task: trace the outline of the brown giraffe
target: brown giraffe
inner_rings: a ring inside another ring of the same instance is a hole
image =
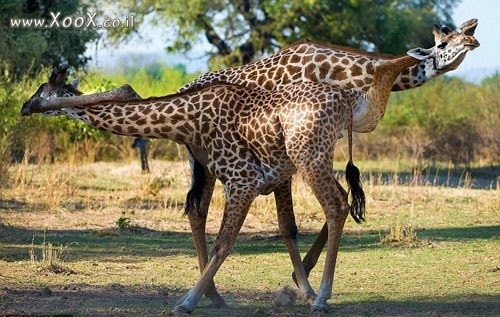
[[[345,88],[367,91],[373,82],[375,65],[395,57],[394,56],[366,52],[350,48],[304,41],[300,41],[265,59],[239,67],[207,73],[180,89],[179,91],[214,82],[226,82],[245,86],[272,89],[299,82],[320,82]],[[432,79],[457,68],[464,59],[466,54],[471,48],[470,41],[477,43],[473,35],[478,23],[477,19],[471,19],[460,25],[460,32],[453,31],[446,27],[433,26],[435,45],[432,49],[435,57],[405,68],[394,81],[391,91],[399,91],[417,87]],[[201,271],[207,260],[205,229],[206,218],[216,179],[205,168],[206,155],[202,150],[188,146],[188,150],[192,173],[192,185],[186,200],[186,210],[188,214],[195,244],[198,253]],[[278,215],[287,220],[285,226],[289,232],[282,232],[292,260],[299,257],[296,242],[297,229],[294,217],[290,181],[274,191]],[[371,132],[385,113],[373,108],[361,106],[354,109],[353,130],[357,132]],[[303,259],[306,274],[308,275],[317,262],[327,238],[327,227],[325,223],[312,247]],[[221,297],[211,291],[206,294],[215,302]],[[358,223],[364,220],[354,218]],[[294,272],[293,279],[297,283]],[[300,264],[294,263],[294,267]]]
[[[269,91],[232,85],[214,85],[164,97],[129,100],[97,100],[91,96],[79,96],[68,98],[52,98],[51,84],[43,86],[23,106],[21,114],[50,111],[50,115],[63,114],[84,121],[95,127],[118,134],[158,138],[167,138],[202,149],[207,152],[207,170],[224,184],[226,196],[226,204],[219,234],[211,250],[210,258],[200,278],[193,288],[177,302],[174,312],[191,312],[212,282],[215,274],[229,253],[254,198],[260,194],[268,194],[289,181],[296,171],[301,173],[323,208],[327,220],[328,234],[327,257],[319,292],[312,305],[312,311],[326,310],[326,300],[331,296],[335,263],[343,227],[349,210],[346,193],[334,178],[332,160],[335,143],[346,123],[352,116],[352,109],[367,104],[378,109],[385,109],[394,80],[402,70],[422,60],[435,57],[432,51],[412,50],[409,55],[376,65],[373,83],[367,92],[349,89],[345,90],[325,84],[311,82],[295,84]],[[315,297],[306,275],[296,271],[300,290],[310,301]]]
[[[374,65],[387,60],[390,56],[364,52],[352,49],[306,42],[293,45],[264,60],[237,68],[206,74],[189,86],[194,87],[220,80],[228,81],[254,87],[264,86],[263,88],[288,84],[284,78],[290,79],[294,82],[307,81],[322,81],[328,84],[337,84],[367,90],[373,79]],[[466,52],[478,43],[472,36],[477,25],[477,19],[472,19],[461,25],[461,33],[453,32],[446,27],[442,29],[434,27],[433,32],[435,37],[434,58],[422,61],[403,70],[394,83],[392,91],[415,87],[434,77],[456,68],[463,61]],[[326,222],[317,239],[305,257],[302,264],[296,242],[297,229],[294,218],[291,191],[291,179],[274,190],[277,207],[280,229],[290,254],[294,270],[293,276],[296,284],[300,287],[296,277],[297,270],[306,276],[315,265],[327,238],[327,227]],[[212,194],[215,178],[197,161],[190,160],[194,171],[194,183],[187,200],[186,205],[198,257],[200,270],[203,271],[208,258],[205,235],[205,226],[209,203]],[[354,130],[363,131],[372,131],[385,111],[385,107],[378,109],[374,107],[358,107],[354,119]],[[206,293],[215,305],[224,305],[224,301],[217,292],[212,282]],[[201,150],[191,146],[190,154],[195,153],[198,159],[206,165],[206,154]],[[350,79],[342,79],[347,72],[352,77],[362,66],[362,73]],[[321,78],[322,72],[329,68],[330,77]],[[353,217],[357,222],[364,219]],[[281,75],[283,71],[290,72],[286,75]],[[317,64],[317,60],[323,60],[322,64]]]

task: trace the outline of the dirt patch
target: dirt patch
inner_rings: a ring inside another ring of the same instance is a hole
[[[63,286],[47,287],[37,287],[17,289],[13,288],[0,288],[0,296],[1,300],[0,311],[6,315],[80,315],[105,316],[138,316],[157,315],[169,307],[172,301],[179,296],[177,292],[157,286],[127,286],[119,284],[112,284],[104,286],[100,286],[81,284],[72,284]]]

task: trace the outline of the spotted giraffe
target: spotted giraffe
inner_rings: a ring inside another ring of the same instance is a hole
[[[316,82],[300,83],[268,91],[227,84],[211,85],[168,96],[144,99],[122,99],[100,100],[91,95],[65,98],[53,98],[55,85],[45,84],[24,104],[21,113],[25,116],[35,112],[65,115],[84,121],[97,128],[118,134],[157,138],[167,138],[202,149],[207,153],[207,170],[223,183],[226,195],[226,202],[220,231],[210,253],[210,257],[200,278],[193,288],[179,300],[172,311],[180,313],[191,312],[212,282],[214,276],[229,253],[253,200],[260,194],[268,194],[289,181],[294,173],[300,172],[321,204],[327,220],[328,242],[324,273],[317,297],[303,272],[296,272],[300,291],[312,302],[312,311],[323,311],[332,292],[334,270],[343,227],[349,211],[346,191],[335,180],[332,165],[333,154],[336,141],[352,115],[352,108],[371,106],[380,109],[387,105],[393,81],[403,69],[416,64],[420,60],[435,58],[434,52],[417,49],[409,52],[410,56],[393,59],[375,66],[373,83],[366,92],[340,88]]]
[[[227,82],[245,86],[272,89],[300,82],[318,82],[367,92],[373,83],[375,66],[395,57],[389,55],[366,52],[351,48],[305,41],[299,41],[269,57],[259,61],[238,67],[207,73],[180,89],[179,91],[216,82]],[[473,36],[478,23],[477,19],[472,19],[461,24],[459,33],[446,27],[433,26],[435,46],[431,49],[436,56],[431,59],[423,60],[402,70],[392,84],[392,91],[399,91],[418,87],[430,80],[457,68],[464,59],[467,52],[476,45],[470,42],[478,43]],[[201,271],[206,263],[207,256],[205,232],[205,226],[208,210],[214,187],[215,179],[205,167],[206,155],[202,150],[188,146],[188,151],[192,174],[192,184],[186,200],[186,210],[188,214],[199,259]],[[282,214],[284,219],[288,219],[286,226],[290,231],[283,236],[292,259],[297,258],[296,234],[297,229],[293,215],[293,209],[291,189],[288,182],[274,192],[278,215]],[[354,108],[353,130],[357,132],[371,132],[383,116],[386,108],[380,109],[359,105]],[[325,244],[327,236],[327,227],[326,222],[316,240],[304,258],[303,263],[307,275],[313,269]],[[207,296],[218,299],[217,293],[211,291]],[[292,279],[297,283],[295,272]],[[355,219],[358,223],[363,219]]]

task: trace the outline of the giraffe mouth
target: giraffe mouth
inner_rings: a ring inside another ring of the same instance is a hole
[[[463,49],[456,54],[453,58],[452,61],[443,67],[442,66],[441,70],[448,71],[454,70],[462,63],[465,58],[466,54],[470,49],[467,48]]]

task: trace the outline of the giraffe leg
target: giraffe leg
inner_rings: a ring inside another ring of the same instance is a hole
[[[278,220],[279,228],[289,253],[294,270],[294,276],[299,278],[294,279],[304,299],[307,303],[312,305],[316,295],[309,282],[307,277],[308,275],[303,266],[297,244],[297,228],[294,215],[293,206],[291,187],[291,178],[274,190],[275,199],[277,208]]]
[[[189,149],[188,153],[192,172],[192,186],[186,199],[185,210],[188,216],[190,225],[197,254],[200,272],[202,272],[208,261],[208,255],[205,231],[208,211],[216,180],[200,163],[196,161]],[[213,306],[218,307],[222,307],[226,306],[225,302],[218,292],[213,281],[211,281],[208,286],[205,292],[206,297],[209,298]]]
[[[330,298],[332,293],[334,272],[341,237],[346,218],[349,212],[349,208],[347,200],[347,196],[336,181],[334,175],[330,160],[326,159],[321,162],[314,162],[311,164],[304,164],[304,167],[299,169],[323,208],[327,221],[328,235],[326,260],[321,283],[318,294],[311,308],[312,312],[327,310],[326,300]]]
[[[229,253],[234,243],[252,202],[259,193],[255,186],[248,186],[248,184],[243,184],[240,186],[235,186],[231,189],[226,189],[226,195],[227,199],[224,214],[224,220],[221,224],[218,236],[210,252],[210,258],[195,286],[178,302],[172,311],[174,313],[188,313],[193,311],[208,286],[213,282],[213,278],[216,273]],[[237,187],[237,190],[233,189]]]
[[[307,253],[302,260],[305,271],[307,276],[309,276],[310,272],[315,266],[327,241],[328,237],[328,226],[326,221],[321,230],[315,240],[313,244]],[[345,196],[347,193],[340,185],[337,180],[335,180],[337,187],[342,191]],[[293,272],[292,277],[295,282],[298,286],[295,272]]]
[[[205,176],[205,180],[202,192],[202,197],[198,211],[192,211],[188,213],[189,221],[197,254],[200,272],[202,273],[208,261],[208,254],[205,230],[208,211],[210,200],[212,196],[216,179],[206,171]],[[225,302],[217,290],[213,280],[209,282],[209,283],[205,292],[206,297],[209,298],[213,306],[220,307],[226,306]]]
[[[308,277],[312,269],[315,267],[328,238],[328,229],[327,222],[325,222],[321,230],[310,248],[307,253],[304,257],[302,261],[305,273],[307,277]],[[298,284],[297,279],[295,271],[292,274],[292,278],[297,286]]]

